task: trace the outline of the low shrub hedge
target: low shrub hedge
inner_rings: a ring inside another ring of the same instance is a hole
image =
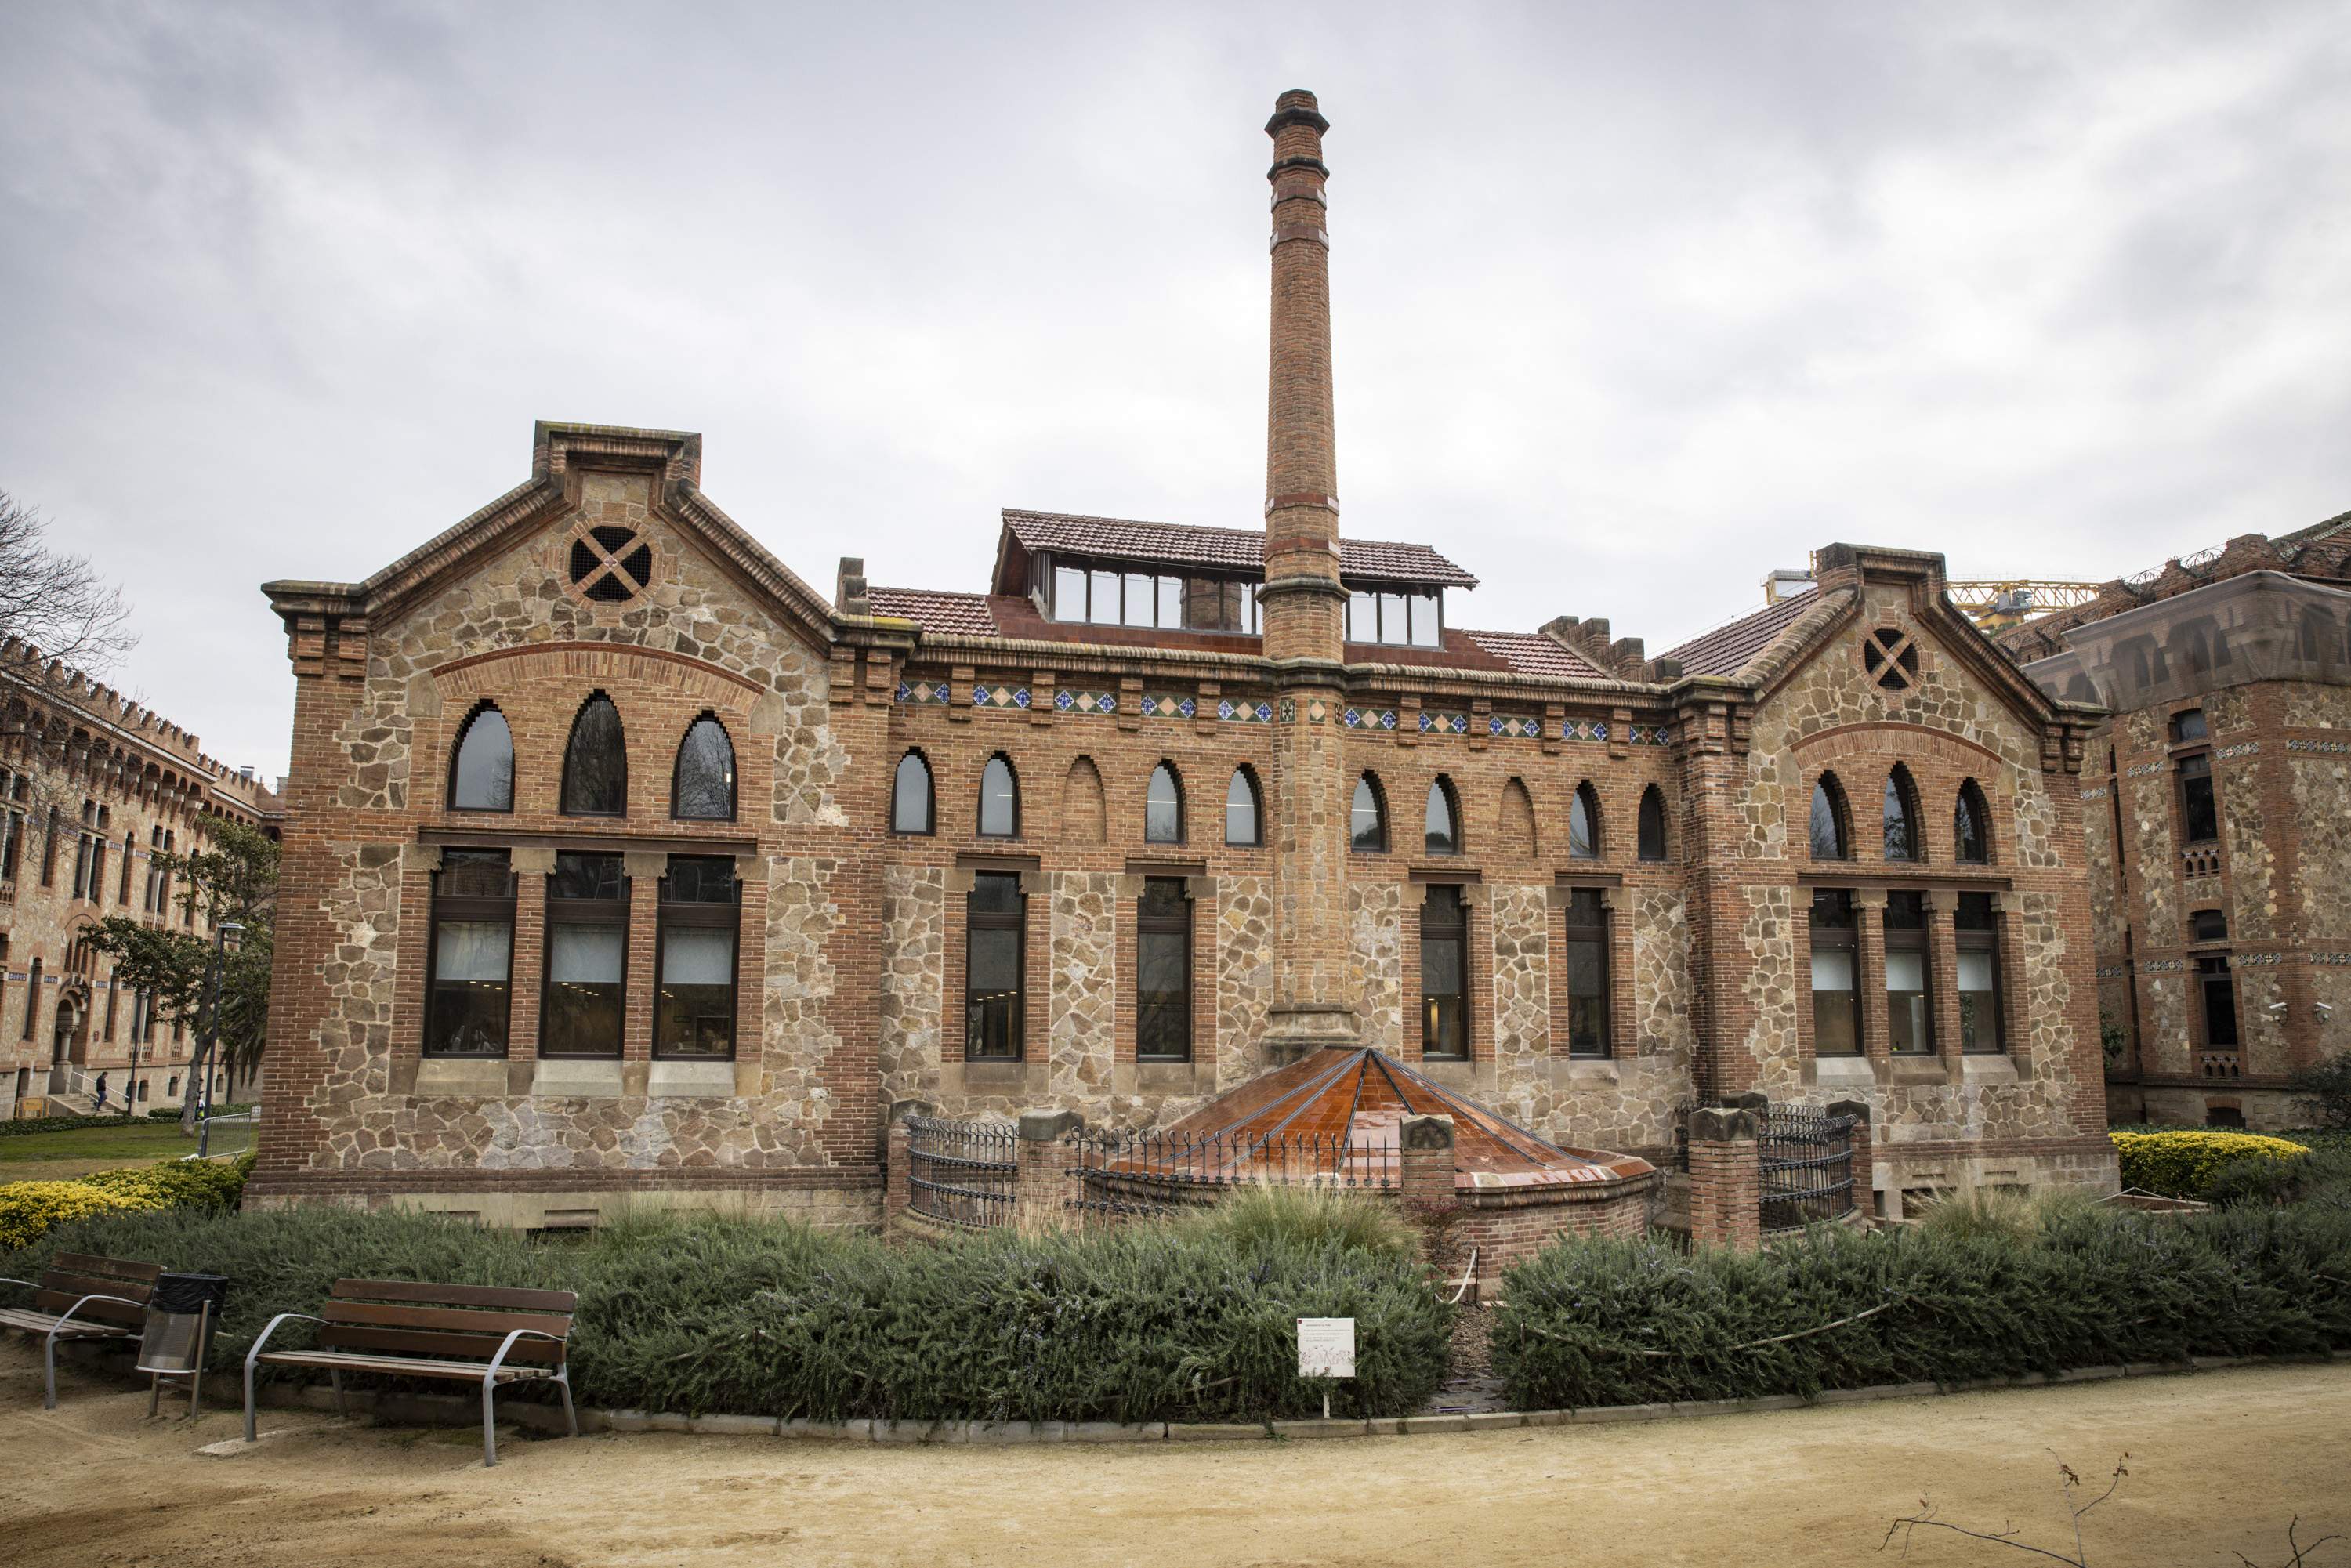
[[[172,1161],[101,1172],[69,1180],[0,1183],[0,1252],[28,1247],[41,1239],[52,1228],[100,1214],[185,1207],[210,1213],[235,1209],[254,1159],[250,1153],[234,1161]]]
[[[272,1313],[314,1310],[335,1279],[348,1276],[573,1290],[580,1295],[570,1364],[577,1396],[597,1406],[825,1418],[1050,1420],[1252,1420],[1320,1411],[1322,1386],[1296,1377],[1295,1317],[1354,1316],[1358,1324],[1357,1378],[1333,1386],[1333,1407],[1359,1414],[1407,1414],[1423,1405],[1445,1375],[1452,1313],[1427,1290],[1417,1260],[1333,1234],[1313,1237],[1202,1223],[1130,1226],[1098,1235],[1028,1239],[991,1234],[911,1247],[778,1221],[646,1218],[555,1245],[419,1215],[308,1206],[234,1216],[194,1211],[100,1214],[57,1230],[0,1271],[22,1276],[55,1249],[91,1250],[226,1275],[234,1281],[211,1355],[223,1370],[236,1366]],[[291,1323],[272,1344],[306,1343]]]
[[[2120,1362],[2179,1362],[2198,1354],[2314,1354],[2351,1343],[2351,1213],[2327,1208],[2238,1208],[2178,1218],[2053,1205],[2020,1235],[1980,1214],[1869,1235],[1827,1227],[1751,1255],[1706,1249],[1692,1254],[1656,1240],[1589,1241],[1554,1246],[1508,1272],[1492,1336],[1494,1367],[1518,1408],[1546,1408],[1736,1397],[1909,1382],[1951,1383]]]
[[[183,1115],[180,1107],[152,1108],[141,1114],[126,1118],[119,1113],[101,1114],[77,1114],[0,1120],[0,1136],[26,1135],[41,1133],[100,1128],[110,1126],[136,1126],[143,1121],[176,1121]],[[252,1110],[251,1104],[218,1104],[212,1111],[215,1117],[244,1113]]]
[[[2309,1153],[2304,1144],[2261,1134],[2217,1129],[2182,1129],[2145,1133],[2116,1132],[2109,1134],[2117,1152],[2122,1186],[2179,1198],[2201,1198],[2222,1168],[2234,1161],[2252,1158],[2296,1159]]]

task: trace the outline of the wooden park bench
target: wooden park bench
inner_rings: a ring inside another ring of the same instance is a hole
[[[56,1407],[55,1352],[58,1341],[133,1340],[142,1333],[147,1304],[162,1268],[156,1264],[84,1254],[59,1253],[37,1282],[0,1277],[0,1284],[21,1286],[35,1292],[30,1309],[0,1308],[0,1326],[45,1337],[45,1408]]]
[[[568,1381],[567,1351],[576,1295],[567,1291],[348,1279],[335,1282],[322,1315],[286,1312],[274,1317],[251,1346],[245,1367],[245,1437],[256,1441],[255,1373],[260,1364],[328,1369],[339,1414],[344,1411],[342,1376],[345,1372],[477,1382],[481,1388],[485,1463],[496,1464],[493,1399],[499,1386],[513,1383],[550,1381],[559,1388],[572,1437],[580,1433]],[[265,1351],[271,1335],[290,1318],[320,1323],[316,1349]]]

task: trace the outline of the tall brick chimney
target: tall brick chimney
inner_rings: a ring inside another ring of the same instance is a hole
[[[1321,143],[1328,124],[1311,92],[1294,89],[1280,95],[1266,129],[1276,147],[1268,178],[1272,187],[1271,277],[1264,610],[1266,653],[1274,659],[1339,660],[1342,655],[1344,595],[1340,588],[1325,166]]]
[[[1265,571],[1260,601],[1265,653],[1276,664],[1280,698],[1275,734],[1276,857],[1275,980],[1262,1046],[1266,1065],[1281,1065],[1323,1047],[1353,1045],[1359,1037],[1346,909],[1352,790],[1342,725],[1345,591],[1340,582],[1326,216],[1322,139],[1328,126],[1310,91],[1282,92],[1266,131],[1273,138],[1270,329]]]

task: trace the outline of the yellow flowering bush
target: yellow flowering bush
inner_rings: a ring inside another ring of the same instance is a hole
[[[2282,1138],[2218,1129],[2183,1129],[2148,1133],[2119,1132],[2109,1134],[2118,1154],[2122,1186],[2175,1197],[2201,1198],[2218,1172],[2235,1160],[2252,1158],[2296,1159],[2307,1156],[2307,1147]]]
[[[0,1254],[28,1246],[57,1225],[105,1213],[187,1207],[219,1211],[235,1207],[254,1158],[248,1154],[228,1162],[166,1161],[152,1166],[104,1171],[76,1179],[0,1184]]]

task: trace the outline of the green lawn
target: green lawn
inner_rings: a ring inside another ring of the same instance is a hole
[[[0,1180],[59,1179],[116,1166],[151,1163],[194,1152],[196,1140],[183,1136],[176,1122],[160,1122],[141,1118],[125,1126],[76,1128],[0,1138]],[[209,1151],[214,1155],[241,1153],[251,1145],[253,1131],[251,1124],[214,1124]]]

